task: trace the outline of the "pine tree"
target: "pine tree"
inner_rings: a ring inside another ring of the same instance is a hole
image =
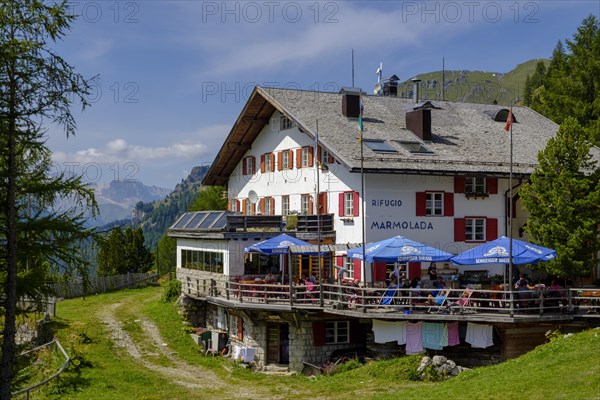
[[[600,172],[595,161],[591,159],[590,150],[592,145],[587,133],[575,118],[567,118],[561,126],[555,138],[550,139],[545,149],[538,154],[539,164],[532,175],[529,182],[524,185],[520,193],[524,205],[530,215],[525,228],[534,240],[544,246],[557,250],[557,259],[550,262],[540,263],[538,267],[555,276],[571,278],[589,274],[594,264],[594,254],[600,250],[600,243],[598,239],[600,220]]]
[[[85,98],[89,91],[88,83],[75,69],[53,51],[55,41],[61,40],[73,21],[66,3],[48,5],[39,0],[14,0],[0,2],[0,138],[0,180],[2,187],[0,191],[0,241],[3,245],[0,254],[0,280],[3,287],[4,324],[0,370],[0,399],[10,398],[14,373],[17,300],[20,293],[27,289],[20,285],[24,274],[38,273],[43,276],[49,261],[75,265],[81,261],[74,243],[89,236],[92,232],[85,230],[83,216],[71,210],[58,211],[53,208],[56,198],[68,197],[84,208],[95,207],[93,192],[84,186],[79,179],[62,176],[50,177],[50,153],[45,144],[45,122],[52,121],[64,127],[67,136],[75,133],[76,124],[69,108],[74,99],[79,99],[83,106],[87,105]]]

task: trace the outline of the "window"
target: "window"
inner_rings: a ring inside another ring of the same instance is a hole
[[[339,216],[359,216],[359,211],[360,205],[359,194],[358,192],[344,192],[339,194]]]
[[[465,184],[465,192],[468,193],[481,193],[479,194],[486,193],[486,191],[485,178],[483,177],[466,177]]]
[[[344,215],[353,215],[354,213],[354,197],[352,192],[348,192],[350,193],[344,193]]]
[[[290,202],[289,195],[284,195],[286,196],[282,196],[281,203],[282,215],[288,215],[290,210]]]
[[[419,142],[405,141],[395,141],[398,143],[411,153],[416,154],[430,154],[434,152],[432,151],[423,145]]]
[[[363,140],[364,144],[373,151],[377,153],[397,153],[397,150],[392,147],[388,144],[383,141],[373,140],[365,140],[367,139]]]
[[[243,171],[242,170],[243,175],[252,175],[256,172],[255,167],[255,157],[251,156],[244,158],[242,167]]]
[[[223,254],[219,252],[211,252],[200,250],[193,250],[181,249],[181,267],[191,269],[219,273],[223,273]]]
[[[465,241],[486,241],[486,236],[485,234],[486,230],[486,218],[465,218]]]
[[[280,130],[285,130],[289,129],[293,127],[293,125],[292,121],[288,118],[284,116],[283,115],[280,119]]]
[[[264,169],[262,169],[262,172],[270,172],[274,171],[274,162],[272,153],[267,153],[263,155],[264,161]]]
[[[239,208],[239,204],[238,200],[230,200],[229,203],[229,210],[233,212],[241,211],[237,208]]]
[[[290,152],[288,151],[283,151],[282,154],[282,168],[285,169],[290,169],[291,162],[290,157]]]
[[[301,212],[303,215],[312,214],[312,196],[307,194],[303,194],[302,196],[301,194]]]
[[[326,322],[325,331],[325,343],[330,344],[349,343],[349,321],[332,321]]]
[[[267,215],[274,215],[273,198],[269,197],[268,197],[264,199],[264,214]]]
[[[443,210],[443,193],[439,192],[426,192],[425,197],[426,195],[425,215],[430,216],[440,216],[444,215]]]
[[[308,147],[303,147],[301,151],[301,166],[304,167],[308,167],[309,165],[309,158],[310,156]]]
[[[435,192],[416,192],[416,216],[454,216],[454,193],[448,192]]]
[[[329,151],[325,149],[321,149],[321,153],[320,162],[323,164],[330,164],[331,162],[330,155]]]
[[[254,213],[255,208],[253,203],[251,201],[247,200],[245,206],[246,204],[245,215],[253,215]]]
[[[354,261],[352,258],[348,257],[344,257],[344,268],[346,268],[348,272],[346,274],[344,278],[350,279],[354,280],[355,273],[354,268]]]

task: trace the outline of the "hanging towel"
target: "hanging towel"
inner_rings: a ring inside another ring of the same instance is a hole
[[[438,323],[426,322],[422,322],[422,343],[423,347],[435,350],[441,350],[442,346],[440,345],[441,341],[442,331],[442,324]]]
[[[421,321],[416,323],[407,323],[406,328],[406,353],[407,355],[424,353],[422,342],[422,325]]]
[[[395,321],[373,320],[373,325],[374,339],[375,343],[385,343],[395,341],[400,345],[406,344],[406,321]]]
[[[492,325],[476,324],[469,322],[467,326],[466,338],[466,342],[471,344],[472,347],[477,348],[485,348],[489,347],[493,345],[493,329]]]
[[[439,344],[441,347],[445,347],[448,346],[448,326],[445,322],[444,324],[441,324],[441,335]]]
[[[393,321],[389,321],[379,320],[374,319],[372,329],[374,333],[374,339],[375,343],[385,343],[395,341],[397,341],[397,323]]]
[[[452,322],[447,324],[447,341],[448,339],[447,345],[450,346],[455,346],[460,344],[459,331],[458,326],[458,322]]]

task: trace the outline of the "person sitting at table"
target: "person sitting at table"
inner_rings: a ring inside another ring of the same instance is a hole
[[[519,280],[515,281],[514,288],[518,291],[517,296],[519,300],[518,304],[520,308],[528,308],[528,301],[531,297],[531,290],[535,288],[530,285],[529,281],[526,279],[525,275],[521,274]]]
[[[265,283],[272,283],[276,281],[276,277],[273,275],[271,271],[269,271],[265,277],[264,279]]]
[[[441,277],[434,281],[433,286],[436,290],[432,291],[428,296],[427,302],[431,305],[433,304],[433,300],[436,299],[436,301],[438,296],[442,291],[442,289],[446,289],[446,287],[445,283]]]
[[[312,275],[308,278],[313,284],[317,284],[318,282],[317,278],[315,274],[316,273],[312,273]]]

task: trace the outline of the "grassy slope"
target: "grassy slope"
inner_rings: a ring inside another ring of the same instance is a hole
[[[122,303],[115,315],[124,323],[127,331],[136,340],[143,340],[133,321],[144,316],[156,322],[165,341],[178,357],[190,364],[209,368],[230,385],[259,388],[268,392],[267,397],[347,399],[352,398],[398,398],[417,399],[432,398],[455,399],[469,398],[586,399],[600,398],[600,330],[591,330],[565,339],[561,338],[519,358],[496,366],[477,369],[443,383],[421,383],[408,380],[411,371],[418,363],[419,357],[406,357],[399,359],[377,362],[346,372],[310,380],[303,376],[282,377],[258,374],[224,363],[221,359],[200,356],[196,347],[182,327],[175,305],[162,303],[158,299],[162,288],[152,287],[144,289],[123,291],[81,299],[66,300],[58,305],[58,317],[54,324],[61,342],[68,347],[75,342],[75,347],[94,367],[81,369],[80,387],[78,392],[63,394],[61,398],[102,399],[129,398],[148,399],[181,398],[204,398],[208,393],[182,387],[174,384],[157,373],[141,367],[115,347],[107,336],[105,326],[99,322],[99,314],[112,303]],[[211,397],[215,395],[223,399],[229,399],[227,391],[217,392],[211,391]],[[82,333],[93,339],[91,344],[82,344],[79,339]],[[159,364],[170,362],[158,359]]]

